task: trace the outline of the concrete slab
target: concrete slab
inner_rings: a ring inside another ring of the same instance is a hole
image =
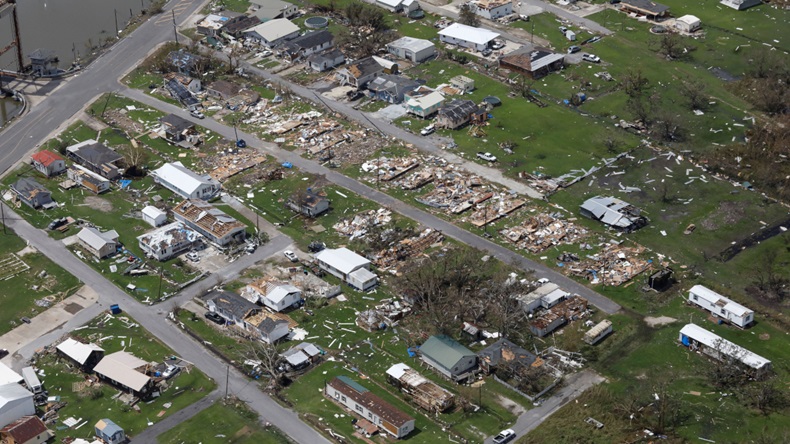
[[[407,114],[407,110],[403,105],[399,104],[394,104],[386,107],[371,114],[374,119],[379,119],[388,121],[392,121],[401,117]]]

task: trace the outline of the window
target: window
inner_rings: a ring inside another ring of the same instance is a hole
[[[357,404],[356,403],[355,408],[356,410],[360,412],[363,412],[363,410],[362,406],[361,406]]]
[[[698,297],[697,295],[693,295],[693,300],[698,301]]]
[[[369,419],[372,419],[372,413],[370,412],[368,412],[368,415]]]
[[[726,314],[726,311],[723,307],[721,310],[721,314],[724,314],[722,315]]]
[[[339,399],[340,395],[340,393],[339,392],[335,392],[335,398],[338,399]]]
[[[345,396],[341,396],[341,400],[344,402],[346,402],[346,398]]]

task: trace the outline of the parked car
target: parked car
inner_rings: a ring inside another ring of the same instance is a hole
[[[581,49],[580,47],[576,45],[573,45],[569,47],[567,51],[567,54],[572,54],[580,51]]]
[[[564,26],[559,26],[559,30],[564,34],[567,32],[568,28]]]
[[[214,312],[209,311],[204,314],[205,318],[217,324],[223,325],[225,322],[224,318],[218,314]]]
[[[477,157],[483,160],[491,162],[494,162],[498,159],[494,155],[488,152],[477,152]]]
[[[203,119],[205,118],[204,114],[199,111],[195,110],[190,110],[190,115],[198,119]]]
[[[185,255],[187,259],[193,262],[198,262],[200,259],[199,255],[195,252],[189,252]]]
[[[22,316],[21,321],[27,324],[29,324],[33,321],[27,317],[23,317]]]
[[[597,56],[592,54],[583,54],[582,59],[585,61],[595,63],[599,63],[601,59]]]
[[[289,250],[285,250],[283,253],[286,258],[292,262],[298,262],[299,260],[295,253],[293,251]]]
[[[508,442],[514,439],[516,435],[512,429],[501,430],[501,432],[493,438],[493,443],[498,444],[503,444]]]
[[[420,133],[422,136],[426,136],[431,134],[435,132],[435,128],[436,129],[434,125],[429,125],[421,130]]]
[[[547,278],[541,278],[537,280],[537,283],[542,285],[543,284],[549,283],[551,281]]]
[[[179,372],[180,372],[180,367],[179,367],[172,365],[168,365],[166,369],[161,375],[163,378],[168,379],[174,376]]]
[[[494,40],[492,43],[491,47],[496,50],[500,49],[504,47],[505,47],[505,42],[501,40]]]
[[[487,57],[493,53],[491,52],[493,52],[491,48],[485,48],[481,53],[483,57]]]

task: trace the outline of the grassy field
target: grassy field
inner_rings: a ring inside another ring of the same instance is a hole
[[[119,391],[111,386],[103,384],[74,391],[75,383],[83,382],[86,378],[53,351],[39,357],[35,364],[45,372],[44,382],[51,396],[60,396],[61,401],[67,402],[67,406],[60,410],[57,434],[59,439],[67,437],[84,437],[91,432],[64,429],[60,429],[61,422],[69,417],[79,418],[88,422],[90,429],[101,418],[109,417],[126,431],[127,435],[133,436],[147,427],[148,422],[154,423],[202,398],[214,389],[215,384],[195,368],[182,371],[169,381],[169,387],[158,397],[149,402],[138,403],[139,412],[123,404],[114,397]],[[84,341],[98,341],[107,354],[123,350],[149,362],[159,362],[176,354],[125,315],[105,320],[104,314],[73,334]],[[127,323],[122,322],[122,318],[128,319]]]
[[[226,405],[222,403],[216,403],[192,418],[159,436],[156,440],[161,444],[179,444],[186,443],[223,444],[230,442],[237,444],[287,444],[292,442],[277,430],[272,428],[264,428],[259,425],[257,415],[241,404],[235,405]]]
[[[5,278],[2,285],[4,289],[0,294],[0,303],[4,308],[0,313],[0,334],[6,333],[21,323],[20,317],[32,317],[47,309],[36,305],[35,301],[47,298],[51,305],[74,293],[80,286],[79,280],[51,261],[41,253],[31,252],[20,256],[19,252],[26,247],[25,241],[8,230],[7,234],[0,234],[0,257],[5,265],[2,272]],[[14,254],[30,268],[12,276],[12,270],[22,270],[21,264],[9,255]],[[47,274],[42,278],[42,272]]]

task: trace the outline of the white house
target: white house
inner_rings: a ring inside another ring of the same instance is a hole
[[[680,331],[679,336],[679,340],[683,345],[688,347],[692,350],[699,350],[715,359],[722,361],[732,359],[740,362],[756,370],[769,369],[771,365],[771,361],[731,342],[695,324],[691,323],[684,326]]]
[[[338,249],[325,249],[315,255],[315,260],[320,268],[341,279],[351,286],[364,291],[370,289],[378,283],[378,277],[370,271],[370,261],[346,248],[340,248]]]
[[[681,31],[689,33],[693,32],[701,28],[701,23],[700,19],[695,16],[691,15],[684,15],[684,16],[677,18],[675,22],[675,28]]]
[[[763,2],[760,0],[721,0],[720,3],[721,4],[737,10],[744,10],[751,7],[756,6]]]
[[[689,301],[694,304],[697,305],[710,312],[715,316],[723,319],[742,328],[747,327],[754,319],[754,312],[746,307],[723,296],[701,285],[695,285],[689,291]]]
[[[218,193],[221,187],[220,183],[207,175],[199,175],[185,167],[181,162],[165,163],[163,166],[151,172],[154,181],[187,199],[199,199],[208,200]]]
[[[435,44],[428,40],[404,36],[386,45],[389,53],[397,57],[411,61],[415,63],[419,63],[436,56],[436,49]]]
[[[398,409],[346,376],[341,375],[327,382],[324,391],[325,396],[344,406],[348,410],[363,418],[355,424],[369,435],[371,431],[375,432],[376,428],[396,438],[401,438],[406,436],[414,430],[416,420]],[[364,427],[369,424],[374,427]]]
[[[158,227],[165,224],[167,220],[167,214],[163,211],[156,207],[150,205],[143,208],[141,212],[143,221],[154,227]]]
[[[323,52],[314,54],[313,54],[307,58],[307,62],[312,69],[317,72],[322,72],[333,68],[345,62],[345,56],[338,48],[333,48]]]
[[[252,15],[262,21],[266,21],[279,18],[290,18],[298,14],[298,7],[291,3],[280,0],[251,0]]]
[[[0,427],[3,427],[24,416],[35,415],[35,408],[32,393],[17,383],[11,383],[0,386]]]
[[[300,289],[290,284],[273,282],[268,282],[265,289],[266,292],[260,300],[263,305],[277,312],[279,312],[299,302],[302,298],[302,293]]]
[[[97,229],[92,227],[85,227],[77,235],[79,243],[89,252],[98,258],[101,259],[115,253],[118,242],[119,235],[114,229],[106,232],[101,232]]]
[[[255,26],[244,31],[244,36],[249,39],[256,41],[260,44],[271,48],[287,40],[292,39],[298,36],[300,32],[300,28],[289,20],[284,18],[270,20]]]
[[[512,14],[513,10],[512,2],[509,0],[474,0],[469,2],[472,11],[477,15],[487,19],[492,20]]]
[[[378,6],[386,9],[391,12],[408,14],[416,10],[420,9],[419,1],[415,0],[376,0],[375,3]]]
[[[482,28],[478,28],[465,25],[459,23],[455,23],[438,32],[442,42],[481,51],[485,50],[493,40],[499,37],[498,33]]]
[[[159,261],[165,261],[177,255],[190,249],[199,238],[199,234],[192,230],[186,227],[180,222],[174,222],[137,237],[139,246],[144,252],[147,257],[153,258]]]
[[[23,377],[5,364],[0,361],[0,386],[12,383],[20,383],[23,381]]]
[[[187,226],[204,236],[208,241],[217,245],[223,247],[234,241],[241,242],[246,238],[246,226],[242,223],[206,202],[201,200],[190,199],[182,202],[173,209],[173,213],[176,220],[182,222]]]

